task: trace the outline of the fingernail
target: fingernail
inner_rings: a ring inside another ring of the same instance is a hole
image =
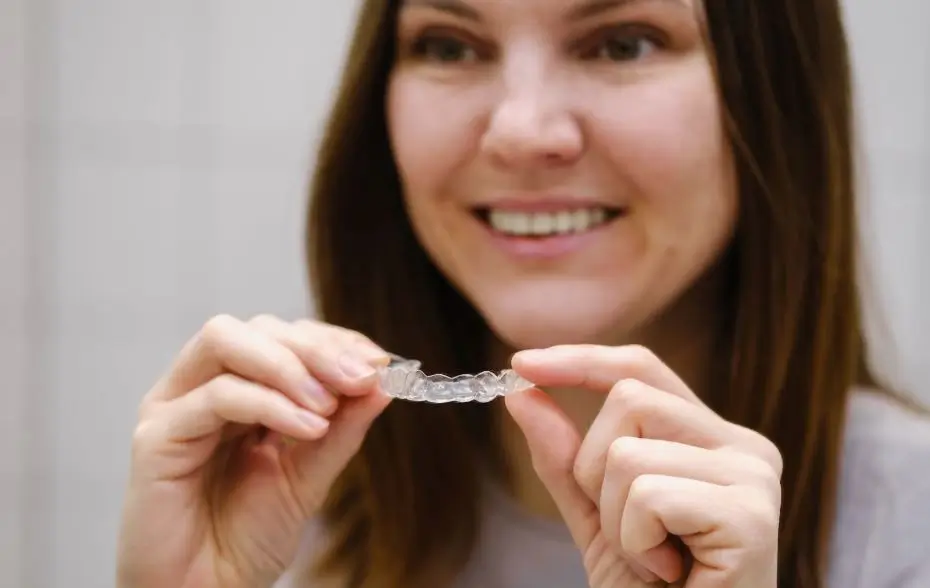
[[[339,358],[339,367],[346,375],[353,379],[364,379],[374,374],[376,370],[370,365],[350,354],[346,353]]]
[[[336,401],[330,392],[328,392],[322,384],[314,378],[310,378],[304,382],[303,389],[304,393],[312,407],[320,411],[321,413],[330,414],[336,409]]]
[[[309,411],[297,411],[297,418],[302,425],[314,432],[318,432],[326,429],[329,425],[329,421],[321,416]]]
[[[520,351],[514,354],[511,359],[511,363],[516,360],[525,361],[532,361],[539,358],[543,353],[544,355],[544,350],[534,349],[529,349]]]

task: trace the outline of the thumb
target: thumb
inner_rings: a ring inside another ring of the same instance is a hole
[[[599,514],[596,505],[587,497],[573,476],[574,463],[581,444],[581,438],[577,428],[552,398],[536,387],[505,396],[506,407],[526,438],[534,469],[552,497],[569,529],[578,548],[584,551],[589,547],[599,529]]]
[[[368,431],[374,421],[390,403],[391,398],[380,390],[379,386],[373,386],[371,393],[358,397],[342,397],[338,411],[331,420],[329,431],[321,440],[296,446],[293,461],[296,467],[297,479],[296,493],[304,506],[311,512],[317,508],[325,498],[330,488],[352,458],[359,450]]]

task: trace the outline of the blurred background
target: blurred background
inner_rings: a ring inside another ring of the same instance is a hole
[[[97,588],[112,586],[117,526],[138,402],[184,341],[210,316],[222,312],[246,317],[264,311],[295,319],[309,312],[301,250],[304,194],[314,149],[347,44],[357,1],[246,0],[0,0],[0,419],[0,587]],[[922,0],[846,0],[848,21],[857,74],[863,147],[863,230],[870,266],[870,326],[882,372],[930,401],[930,124],[930,5]]]

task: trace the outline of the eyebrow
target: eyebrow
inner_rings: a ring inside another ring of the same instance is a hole
[[[684,8],[688,7],[686,0],[588,0],[570,9],[567,14],[567,20],[574,21],[589,19],[611,10],[626,6],[648,3],[656,3],[680,6]],[[481,22],[482,18],[479,12],[462,0],[402,0],[402,7],[417,6],[427,7],[452,14],[456,16],[477,22]]]
[[[589,0],[571,9],[568,13],[568,20],[573,21],[584,20],[621,7],[639,4],[653,4],[674,5],[679,6],[684,8],[689,6],[685,0]]]
[[[479,12],[461,0],[402,0],[401,4],[401,8],[415,6],[428,7],[473,21],[480,22],[482,19]]]

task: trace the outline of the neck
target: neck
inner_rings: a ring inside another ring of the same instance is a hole
[[[603,344],[614,345],[640,344],[648,348],[673,370],[701,397],[707,387],[718,334],[718,314],[710,310],[715,307],[708,303],[708,298],[695,290],[647,327]],[[525,509],[534,514],[557,519],[559,514],[548,493],[532,469],[529,452],[522,433],[504,409],[500,409],[500,430],[503,448],[509,468],[508,477],[514,497]],[[556,401],[574,423],[583,436],[602,408],[605,398],[603,394],[587,390],[547,389],[547,393]],[[498,346],[500,354],[494,354],[499,358],[507,358],[515,351]]]

